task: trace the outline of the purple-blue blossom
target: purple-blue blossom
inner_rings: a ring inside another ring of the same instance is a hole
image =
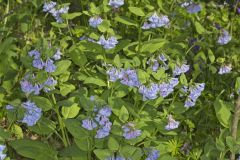
[[[56,70],[56,66],[54,64],[53,60],[52,60],[48,58],[45,64],[45,71],[51,73],[55,71]]]
[[[25,108],[25,114],[23,119],[22,122],[27,124],[28,126],[32,126],[36,124],[39,119],[40,119],[42,114],[41,111],[42,111],[41,108],[39,108],[35,105],[36,104],[30,101],[28,101],[23,103],[22,104],[23,108]]]
[[[154,83],[151,83],[149,87],[147,87],[143,85],[139,87],[139,92],[143,95],[143,99],[144,101],[150,99],[156,99],[158,97],[159,91],[159,85]]]
[[[110,81],[114,82],[117,81],[117,80],[122,78],[124,74],[124,70],[122,69],[118,69],[114,67],[113,67],[108,70],[107,71],[108,76],[109,74]]]
[[[101,125],[97,132],[96,136],[94,137],[100,139],[106,137],[110,134],[112,123],[108,120],[108,121],[104,123],[106,124]]]
[[[160,156],[160,151],[155,149],[151,149],[148,154],[146,159],[144,160],[157,160]]]
[[[167,60],[166,56],[164,54],[160,54],[162,55],[159,55],[159,60],[163,61],[161,62],[166,62]]]
[[[184,106],[188,108],[189,107],[193,107],[195,105],[196,101],[201,94],[205,87],[205,83],[196,83],[195,85],[190,87],[189,90],[190,93],[189,94],[185,102],[185,105]]]
[[[187,12],[191,14],[195,13],[200,12],[202,8],[200,4],[197,4],[194,3],[190,4],[190,5],[185,8],[187,8]]]
[[[87,118],[87,119],[82,120],[82,127],[88,130],[92,130],[96,128],[97,128],[97,124],[91,119]]]
[[[128,140],[131,139],[137,138],[137,137],[141,136],[142,133],[141,130],[135,129],[135,125],[134,124],[129,122],[130,123],[125,124],[127,125],[122,126],[123,131],[124,133],[123,132],[123,137]]]
[[[38,95],[42,87],[40,86],[42,85],[35,84],[33,87],[32,83],[27,80],[24,80],[20,81],[21,88],[24,93],[29,94],[33,92],[34,92],[35,95]]]
[[[173,76],[175,76],[179,75],[183,73],[187,73],[185,72],[189,71],[190,67],[189,65],[183,64],[180,66],[177,65],[174,69],[173,72]]]
[[[180,123],[180,122],[173,119],[172,115],[169,115],[168,118],[168,123],[165,127],[166,130],[172,130],[178,128],[178,127]]]
[[[220,67],[218,74],[222,75],[228,73],[230,73],[232,69],[233,68],[229,65],[224,65]]]
[[[38,50],[32,50],[28,52],[28,54],[29,56],[34,58],[35,59],[39,59],[41,54],[40,53]]]
[[[57,4],[56,2],[51,1],[49,2],[45,2],[43,7],[43,11],[46,12],[48,12],[54,8]]]
[[[140,84],[137,73],[135,70],[127,69],[126,71],[125,69],[123,76],[121,80],[121,83],[128,86],[133,87],[133,86],[138,87]]]
[[[109,0],[108,6],[109,5],[114,8],[118,8],[123,5],[124,5],[124,0]]]
[[[14,110],[14,107],[11,105],[7,105],[5,106],[7,110]]]
[[[53,59],[56,60],[62,59],[61,58],[61,56],[62,54],[60,49],[57,49],[56,53],[53,55]]]
[[[41,58],[36,58],[38,59],[34,59],[32,62],[33,67],[37,68],[38,69],[44,69],[42,68],[46,65],[45,64],[42,60]]]
[[[101,17],[91,17],[89,20],[89,25],[94,28],[97,28],[98,24],[99,26],[103,21]]]
[[[103,46],[103,48],[109,50],[107,49],[111,49],[115,48],[115,47],[118,43],[117,39],[116,38],[112,36],[107,39],[104,39],[106,38],[102,35],[99,39],[99,41],[97,43]]]
[[[164,15],[158,16],[156,12],[151,16],[150,16],[148,20],[150,22],[145,22],[142,27],[142,29],[158,28],[159,27],[168,26],[170,21],[169,22],[168,16]]]
[[[224,45],[230,42],[232,38],[228,31],[227,31],[223,29],[221,35],[219,37],[217,42],[219,43],[217,44]]]
[[[0,160],[4,160],[5,159],[7,155],[3,153],[6,147],[5,145],[0,145]]]

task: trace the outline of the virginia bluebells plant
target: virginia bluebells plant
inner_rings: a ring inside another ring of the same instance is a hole
[[[169,22],[168,16],[164,15],[158,16],[156,12],[150,17],[149,17],[148,21],[150,22],[145,22],[142,27],[142,29],[158,28],[159,27],[168,26],[170,21]]]
[[[118,43],[117,39],[116,38],[112,36],[110,37],[106,40],[104,36],[101,36],[99,39],[99,41],[97,43],[103,46],[103,48],[108,50],[109,49],[115,48],[115,47]]]
[[[162,97],[166,97],[171,93],[174,91],[174,87],[179,83],[179,80],[176,78],[171,78],[168,82],[164,82],[160,84],[159,83],[159,88],[160,94]]]
[[[0,160],[4,160],[5,159],[7,155],[3,153],[6,147],[5,145],[0,145]]]
[[[150,87],[147,87],[143,85],[139,87],[139,92],[143,95],[143,99],[144,101],[150,99],[156,99],[158,96],[159,92],[160,88],[159,90],[159,85],[154,83],[152,83],[151,82]]]
[[[142,134],[141,130],[135,129],[135,127],[134,123],[128,122],[130,123],[125,124],[127,125],[122,126],[123,132],[124,130],[123,137],[128,140],[130,139],[133,139],[138,137]]]
[[[148,153],[148,155],[146,159],[144,160],[157,160],[160,156],[160,151],[155,149],[151,149]]]
[[[7,105],[5,106],[7,110],[14,110],[14,107],[11,105]]]
[[[114,67],[110,68],[108,71],[107,69],[107,73],[109,76],[109,80],[113,82],[117,81],[117,80],[122,78],[124,74],[124,70],[121,68],[122,69],[118,69]]]
[[[101,17],[91,17],[89,20],[89,25],[94,28],[97,28],[98,24],[99,26],[103,21]]]
[[[92,130],[96,128],[97,126],[97,124],[91,119],[87,118],[87,119],[82,120],[82,127],[88,130]]]
[[[37,58],[39,59],[34,59],[32,63],[34,65],[32,66],[38,69],[44,69],[42,68],[46,65],[45,64],[42,60],[41,58]]]
[[[187,12],[192,14],[195,13],[200,12],[202,8],[201,9],[201,5],[193,3],[191,4],[190,5],[185,8],[187,8]]]
[[[187,98],[185,102],[185,105],[184,106],[188,108],[189,107],[193,107],[195,105],[196,101],[201,94],[205,87],[205,83],[196,83],[195,85],[190,87],[189,90],[190,93]]]
[[[172,115],[169,115],[168,118],[168,123],[165,127],[166,130],[172,130],[178,128],[178,127],[180,123],[180,122],[173,119]]]
[[[40,58],[40,54],[41,55],[39,51],[37,50],[32,50],[28,52],[28,54],[29,56],[35,58],[33,59],[37,59]]]
[[[57,60],[61,59],[61,57],[62,53],[61,53],[60,49],[57,49],[56,53],[54,54],[52,58],[55,60]]]
[[[121,80],[121,83],[128,86],[133,87],[133,86],[138,87],[140,84],[137,74],[138,73],[134,70],[130,69],[126,69],[123,74],[123,76]]]
[[[30,101],[26,101],[28,102],[22,103],[23,108],[25,108],[25,115],[22,121],[22,122],[27,124],[28,126],[32,126],[36,124],[39,119],[40,119],[42,114],[41,111],[42,111],[41,108],[39,108],[35,105],[36,104]]]
[[[232,38],[228,31],[227,31],[223,29],[221,35],[219,37],[217,42],[219,43],[217,44],[224,45],[226,44],[229,43],[229,40],[230,42]]]
[[[229,65],[224,65],[220,67],[218,74],[222,75],[223,74],[230,73],[232,69],[233,68]]]
[[[56,66],[54,65],[54,61],[49,58],[48,58],[45,64],[45,70],[46,72],[51,73],[55,71],[56,70]]]
[[[123,5],[124,5],[124,0],[110,0],[108,4],[109,5],[114,8],[118,8]]]
[[[180,65],[182,66],[178,66],[178,65],[174,68],[173,72],[173,76],[175,76],[179,75],[183,73],[187,73],[185,72],[189,71],[190,66],[185,64]]]

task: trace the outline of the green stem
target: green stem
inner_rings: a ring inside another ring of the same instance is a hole
[[[54,105],[54,109],[57,115],[58,120],[60,129],[62,134],[62,140],[65,147],[67,147],[69,145],[66,136],[67,138],[64,128],[63,121],[60,115],[58,108],[56,104],[56,100],[54,94],[52,94],[52,100]]]
[[[231,134],[234,141],[236,141],[237,137],[238,124],[239,120],[240,112],[240,96],[239,96],[236,103],[235,110],[233,117],[233,120],[231,128]],[[230,156],[230,160],[235,160],[235,154],[233,151]]]
[[[139,26],[138,31],[138,54],[140,54],[142,43],[141,39],[142,37],[141,38],[142,32],[142,27],[141,29],[142,24],[142,22]]]

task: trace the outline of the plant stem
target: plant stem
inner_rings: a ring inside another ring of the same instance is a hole
[[[233,138],[233,140],[236,140],[237,138],[237,129],[239,120],[240,112],[240,96],[239,96],[236,102],[235,110],[234,114],[233,119],[231,130],[231,134]],[[230,160],[235,160],[235,153],[232,152],[230,156]]]

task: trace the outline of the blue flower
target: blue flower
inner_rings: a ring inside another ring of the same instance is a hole
[[[101,17],[91,17],[89,20],[89,25],[94,28],[97,28],[98,24],[99,26],[103,21]]]
[[[147,158],[144,160],[157,160],[160,156],[160,151],[155,149],[152,149],[148,154]]]
[[[23,119],[22,122],[27,124],[28,126],[32,126],[36,124],[39,119],[40,119],[42,114],[41,111],[42,111],[41,108],[39,108],[35,105],[36,104],[29,101],[26,102],[21,105],[25,108],[26,111]]]
[[[116,38],[112,36],[106,40],[104,36],[101,36],[99,39],[99,41],[97,43],[103,46],[104,49],[111,49],[115,47],[118,43],[117,39]]]
[[[82,121],[82,127],[88,130],[92,130],[97,127],[97,124],[92,120],[88,118],[83,120]]]
[[[159,85],[154,83],[151,83],[150,87],[147,87],[143,85],[139,87],[139,91],[142,95],[143,93],[143,100],[154,99],[156,99],[158,97],[159,89]]]
[[[61,58],[62,53],[61,53],[60,49],[57,49],[56,53],[53,55],[53,59],[56,60],[62,59]]]
[[[54,65],[53,60],[49,59],[48,58],[45,64],[45,71],[50,73],[55,71],[56,70],[56,66]]]
[[[49,86],[53,86],[57,84],[57,82],[53,77],[49,77],[44,83],[44,85]]]
[[[5,106],[7,110],[14,110],[14,107],[11,105],[7,105]]]
[[[156,28],[169,25],[169,21],[170,22],[168,18],[168,16],[164,15],[158,16],[156,12],[151,16],[149,18],[149,20],[148,18],[149,23],[145,22],[142,27],[142,29],[145,29]]]
[[[114,8],[118,8],[123,5],[124,5],[124,0],[110,0],[108,4],[109,5]]]
[[[3,153],[6,147],[5,145],[0,145],[0,160],[4,160],[5,159],[7,155]]]
[[[95,137],[96,138],[100,139],[108,136],[110,133],[111,128],[112,124],[110,121],[107,121],[103,126],[102,124],[100,130],[99,128]]]
[[[135,70],[127,69],[126,71],[125,69],[123,76],[121,80],[121,83],[128,86],[133,87],[133,86],[138,87],[140,84],[137,74]]]
[[[21,81],[20,82],[21,88],[24,93],[29,94],[32,92],[33,92],[33,86],[29,81],[25,80]]]
[[[138,137],[142,134],[141,130],[139,130],[135,129],[135,125],[134,124],[129,122],[130,123],[125,124],[127,125],[122,126],[123,132],[124,130],[123,137],[128,140],[130,139],[133,139]]]
[[[160,94],[162,97],[166,97],[175,90],[174,89],[174,88],[179,82],[177,78],[171,78],[168,82],[164,82],[160,84],[159,83],[159,88]]]
[[[190,93],[187,98],[185,102],[185,105],[184,106],[188,108],[189,107],[193,107],[195,105],[196,101],[201,94],[205,87],[205,83],[196,83],[195,85],[189,88]]]
[[[32,66],[38,69],[44,69],[42,68],[46,65],[45,64],[42,60],[43,59],[37,58],[39,59],[34,59],[32,63],[34,65]]]
[[[35,58],[33,59],[37,59],[40,58],[40,54],[41,55],[39,51],[37,50],[32,50],[28,52],[28,54],[29,56]]]
[[[108,76],[109,74],[110,81],[114,82],[117,81],[117,80],[122,78],[124,74],[124,70],[122,69],[118,70],[117,68],[114,67],[110,68],[107,72]]]
[[[193,3],[188,6],[187,7],[187,12],[193,14],[193,13],[197,13],[197,12],[201,11],[202,7],[201,9],[201,5]]]
[[[185,72],[189,71],[190,67],[189,65],[183,64],[180,66],[176,66],[173,72],[173,76],[175,76],[179,75],[183,73],[187,73]]]
[[[228,31],[224,30],[223,31],[221,35],[220,35],[217,42],[219,43],[217,44],[224,45],[230,42],[232,38]]]
[[[98,114],[102,116],[109,117],[111,114],[112,113],[110,108],[106,106],[107,107],[101,108],[98,112]]]
[[[56,2],[51,1],[49,2],[45,2],[43,7],[43,11],[46,12],[48,12],[54,8],[57,4]]]
[[[159,55],[159,60],[163,61],[161,62],[166,62],[167,60],[166,56],[164,54],[160,54],[162,55]]]
[[[233,68],[229,65],[224,65],[220,67],[218,74],[222,75],[223,74],[230,73],[232,69]]]
[[[172,130],[178,128],[178,127],[180,123],[180,122],[173,119],[172,115],[169,115],[168,118],[168,123],[165,127],[166,130]]]

